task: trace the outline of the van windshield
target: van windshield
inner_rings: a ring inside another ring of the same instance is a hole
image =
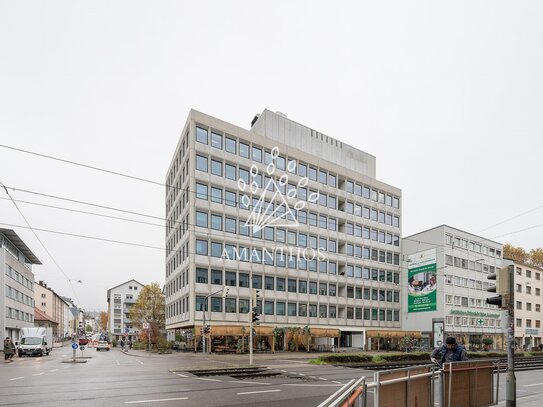
[[[38,345],[42,344],[42,338],[36,337],[23,337],[21,340],[21,345]]]

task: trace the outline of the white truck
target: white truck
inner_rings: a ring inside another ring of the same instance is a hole
[[[49,355],[53,346],[53,342],[52,327],[28,327],[26,328],[21,328],[21,338],[17,349],[19,358],[25,355],[31,356],[34,355],[38,356]]]

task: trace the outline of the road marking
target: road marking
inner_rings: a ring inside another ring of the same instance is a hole
[[[144,363],[137,359],[135,360],[142,365],[144,365]]]
[[[44,372],[40,372],[42,373],[33,374],[33,376],[39,376],[44,374]]]
[[[181,377],[185,378],[189,377],[186,375],[177,373],[177,375]]]
[[[178,398],[173,398],[161,399],[147,400],[129,401],[125,402],[125,404],[129,404],[146,403],[156,402],[167,401],[186,400],[188,400],[188,397],[182,397]]]
[[[286,372],[286,370],[281,370],[283,369],[279,370],[282,372]]]
[[[338,381],[332,381],[332,383],[340,384],[344,384]]]
[[[523,385],[523,387],[528,387],[539,386],[543,385],[543,383],[535,383],[533,384]]]
[[[227,381],[230,383],[237,383],[235,384],[244,383],[248,384],[263,385],[271,385],[271,383],[255,382],[235,380],[233,381]]]
[[[194,378],[198,380],[211,381],[216,382],[220,382],[222,381],[218,379],[204,378]]]
[[[24,377],[18,377],[10,379],[10,381],[19,380],[20,379],[24,379]]]
[[[305,374],[301,373],[296,373],[301,376],[305,376]]]
[[[279,392],[282,390],[278,389],[274,389],[272,390],[255,391],[249,392],[241,392],[236,394],[239,395],[244,395],[253,394],[266,393],[275,392]]]
[[[116,364],[120,366],[120,364],[118,360],[115,360],[115,362],[118,363]]]
[[[328,379],[320,377],[318,379],[320,380],[327,381]]]
[[[54,369],[50,370],[50,372],[55,372],[59,370],[57,369]]]

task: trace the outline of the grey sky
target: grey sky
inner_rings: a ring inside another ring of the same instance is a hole
[[[443,223],[475,233],[543,204],[540,161],[543,144],[541,133],[543,117],[543,46],[542,3],[525,1],[435,2],[290,2],[218,1],[214,2],[62,1],[0,1],[0,143],[159,181],[163,180],[187,114],[191,107],[246,128],[255,114],[266,108],[283,112],[290,118],[376,156],[378,179],[403,189],[403,235],[408,235]],[[106,309],[106,290],[133,277],[142,283],[164,282],[164,252],[37,232],[60,266],[74,282],[76,294],[28,229],[14,228],[45,265],[34,268],[38,279],[44,279],[60,294],[70,296],[87,309]],[[9,186],[160,216],[165,215],[162,188],[0,148],[0,181]],[[28,205],[19,205],[33,227],[158,246],[164,246],[164,228],[134,224]],[[530,249],[541,246],[542,227],[518,233],[511,233],[543,222],[543,208],[480,233],[485,237]],[[25,225],[11,202],[1,199],[0,223]],[[14,191],[13,198],[94,211],[96,210]]]

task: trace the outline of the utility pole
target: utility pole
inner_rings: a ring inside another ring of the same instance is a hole
[[[507,369],[506,378],[506,407],[516,407],[516,379],[514,369],[514,353],[515,349],[514,344],[514,294],[515,287],[514,280],[514,265],[508,265],[508,274],[509,296],[507,306],[507,311],[508,325],[507,329],[508,335]]]

